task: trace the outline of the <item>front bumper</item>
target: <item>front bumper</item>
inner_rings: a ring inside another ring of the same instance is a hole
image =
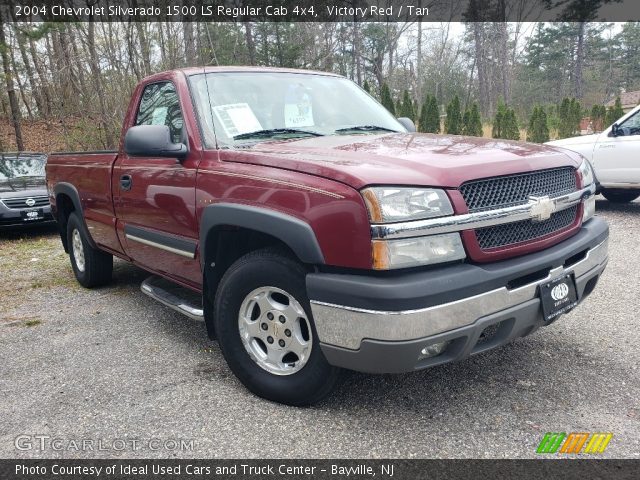
[[[555,246],[533,254],[485,265],[460,264],[416,273],[408,273],[385,277],[316,273],[307,275],[307,289],[321,347],[329,363],[345,368],[372,373],[395,373],[416,370],[465,358],[529,334],[544,324],[539,297],[539,286],[558,277],[573,273],[580,303],[593,290],[608,260],[608,226],[602,219],[594,218],[585,224],[577,234]],[[450,342],[444,352],[434,357],[420,359],[424,347],[446,341]]]
[[[4,206],[4,204],[0,201],[0,228],[7,227],[13,227],[35,225],[40,225],[44,223],[50,223],[55,221],[51,209],[50,205],[34,208],[14,209],[10,209]],[[42,210],[43,217],[35,220],[25,220],[21,212],[35,211],[33,210]]]

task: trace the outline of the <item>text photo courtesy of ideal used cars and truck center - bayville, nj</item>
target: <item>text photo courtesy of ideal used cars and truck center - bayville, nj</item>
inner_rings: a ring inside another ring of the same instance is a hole
[[[0,456],[0,477],[9,479],[160,478],[635,478],[640,466],[640,397],[638,331],[640,201],[640,7],[626,0],[413,0],[295,1],[5,0],[0,3]]]

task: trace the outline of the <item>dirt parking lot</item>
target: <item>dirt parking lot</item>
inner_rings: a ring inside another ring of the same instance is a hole
[[[54,228],[0,234],[0,413],[0,457],[329,457],[535,457],[535,450],[545,432],[614,432],[604,457],[640,458],[640,323],[638,293],[640,286],[640,201],[621,207],[600,199],[596,206],[611,226],[610,261],[599,285],[587,302],[549,327],[509,345],[459,363],[406,375],[380,376],[346,373],[336,392],[314,408],[293,408],[267,402],[248,393],[229,371],[216,343],[208,340],[203,325],[179,315],[143,295],[138,288],[146,273],[117,260],[112,286],[89,292],[77,285]]]

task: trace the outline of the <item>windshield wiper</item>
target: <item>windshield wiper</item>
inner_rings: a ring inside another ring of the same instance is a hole
[[[384,127],[373,125],[362,125],[360,126],[354,126],[342,128],[335,130],[335,133],[341,133],[353,131],[362,132],[366,132],[385,131],[389,132],[400,133],[395,130]]]
[[[296,135],[319,136],[323,136],[323,134],[318,132],[303,130],[288,128],[277,128],[273,129],[268,129],[245,133],[233,136],[233,139],[236,140],[258,138],[269,138],[280,135]]]

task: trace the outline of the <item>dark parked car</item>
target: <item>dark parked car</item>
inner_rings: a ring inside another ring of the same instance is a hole
[[[47,222],[53,221],[45,180],[45,173],[46,155],[41,153],[1,153],[0,158],[0,227],[14,226]]]

